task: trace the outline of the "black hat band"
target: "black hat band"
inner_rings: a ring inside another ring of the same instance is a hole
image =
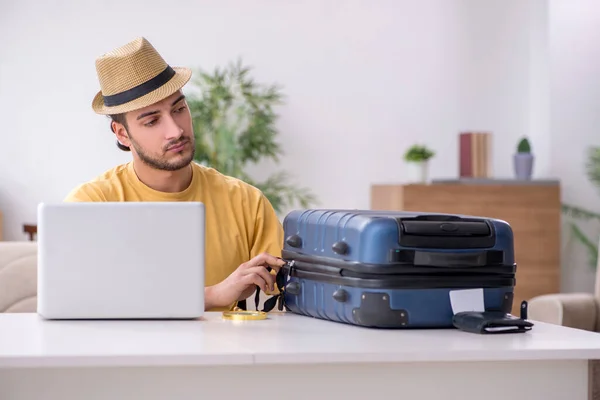
[[[153,78],[141,84],[123,92],[108,96],[104,96],[104,106],[111,107],[121,105],[141,97],[157,89],[167,83],[176,73],[174,69],[167,65],[167,68]]]

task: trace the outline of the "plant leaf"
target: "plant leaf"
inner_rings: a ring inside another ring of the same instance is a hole
[[[277,164],[284,151],[276,140],[278,133],[276,125],[278,117],[273,108],[284,103],[281,87],[275,84],[267,85],[260,84],[251,77],[251,68],[243,64],[240,57],[223,68],[217,67],[211,72],[201,70],[194,74],[187,101],[191,113],[197,142],[195,160],[204,165],[215,168],[223,174],[238,178],[260,189],[278,214],[286,207],[298,204],[304,208],[308,208],[318,200],[307,188],[300,188],[293,184],[290,176],[284,171],[278,171],[263,182],[256,182],[248,176],[246,170],[249,163],[258,163],[268,158]]]
[[[590,211],[583,209],[583,208],[568,204],[561,204],[562,212],[567,216],[575,219],[586,220],[595,219],[600,220],[600,214]]]
[[[597,267],[598,248],[597,244],[589,239],[579,228],[576,224],[572,223],[571,228],[572,232],[577,239],[585,246],[588,251],[589,261],[590,267],[595,268]]]
[[[594,184],[596,187],[600,187],[600,147],[591,147],[588,151],[588,156],[585,165],[586,174],[590,182]]]

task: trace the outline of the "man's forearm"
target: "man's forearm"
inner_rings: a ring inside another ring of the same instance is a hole
[[[225,307],[219,299],[218,292],[215,290],[216,286],[215,284],[214,286],[210,286],[205,288],[205,310],[208,310],[213,309],[219,307]]]

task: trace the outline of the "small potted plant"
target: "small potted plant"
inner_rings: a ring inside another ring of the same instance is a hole
[[[412,165],[416,167],[418,174],[418,179],[416,179],[422,183],[428,183],[429,161],[435,154],[435,152],[423,145],[412,145],[406,152],[404,156],[405,161]]]
[[[534,156],[531,151],[531,146],[527,138],[523,138],[519,141],[516,154],[514,154],[513,159],[514,170],[516,178],[520,180],[530,180],[532,176],[533,169],[534,163]]]

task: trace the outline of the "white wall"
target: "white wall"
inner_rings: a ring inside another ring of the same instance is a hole
[[[85,2],[77,1],[48,2],[32,1],[0,2],[0,115],[2,122],[2,145],[0,149],[0,209],[5,213],[4,230],[6,239],[22,239],[21,224],[36,220],[36,204],[41,201],[60,201],[72,187],[129,158],[117,149],[106,118],[94,114],[89,105],[98,88],[93,60],[99,55],[140,35],[146,36],[171,64],[211,69],[241,56],[254,67],[256,80],[283,84],[288,103],[280,110],[281,142],[286,153],[281,166],[294,174],[299,185],[311,187],[324,207],[369,207],[369,185],[376,182],[401,182],[409,176],[401,157],[405,149],[417,141],[431,145],[438,153],[430,169],[433,177],[455,177],[458,172],[457,133],[466,129],[490,130],[494,133],[493,173],[499,177],[512,177],[511,156],[520,137],[529,135],[536,155],[536,177],[561,177],[566,199],[585,197],[589,206],[598,198],[581,175],[582,148],[593,141],[598,94],[589,88],[598,83],[597,19],[598,6],[592,1],[552,1],[550,31],[547,2],[542,0],[410,0],[345,1],[319,0],[295,2],[268,0],[180,1],[171,5],[154,0]],[[252,169],[256,176],[266,176],[274,167],[264,164]],[[549,31],[555,56],[549,65],[548,40]],[[563,170],[557,169],[557,159],[572,163]],[[301,162],[306,157],[313,157],[316,162]],[[550,92],[554,102],[550,118]],[[334,168],[342,168],[343,174],[334,174]]]
[[[550,4],[550,20],[551,78],[550,85],[552,98],[550,124],[551,128],[551,173],[561,179],[563,201],[600,213],[600,191],[587,181],[585,173],[586,152],[589,146],[600,146],[600,2],[593,0],[552,0]],[[563,291],[592,291],[594,283],[593,275],[594,271],[587,266],[587,254],[585,248],[576,241],[570,240],[569,229],[564,229],[565,244],[563,255]],[[598,222],[580,225],[589,234],[598,235],[599,231]]]
[[[441,0],[413,1],[322,1],[286,2],[256,1],[181,1],[170,7],[159,1],[104,1],[100,3],[22,1],[2,4],[0,30],[0,107],[3,117],[3,144],[0,156],[1,209],[7,213],[4,228],[8,239],[21,237],[21,223],[35,220],[35,205],[40,201],[59,201],[71,187],[128,158],[116,149],[105,118],[92,113],[89,102],[98,89],[94,66],[94,57],[139,35],[146,35],[170,63],[208,68],[228,62],[239,55],[256,67],[255,74],[258,80],[283,83],[288,102],[281,110],[281,140],[286,153],[282,166],[295,174],[299,185],[312,187],[325,207],[369,207],[369,186],[372,182],[401,181],[406,178],[402,152],[417,140],[429,144],[438,152],[432,166],[433,177],[454,177],[457,172],[456,133],[466,129],[482,129],[494,131],[495,173],[500,176],[511,176],[510,156],[520,136],[531,133],[539,157],[537,175],[546,175],[550,165],[543,132],[530,132],[529,111],[530,44],[529,5],[519,0],[478,2]],[[318,162],[302,163],[303,157],[314,157]],[[345,173],[336,175],[332,168],[341,168]],[[259,166],[257,176],[269,172]]]

